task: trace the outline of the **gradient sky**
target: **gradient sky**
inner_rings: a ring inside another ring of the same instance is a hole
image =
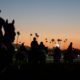
[[[8,19],[10,23],[14,18],[15,20],[15,25],[16,31],[20,31],[21,35],[19,41],[23,41],[27,43],[25,44],[29,44],[30,42],[29,43],[30,35],[28,34],[33,33],[38,33],[40,36],[39,41],[43,40],[47,37],[50,42],[51,37],[52,38],[57,39],[57,38],[61,38],[63,41],[66,37],[67,38],[69,43],[70,41],[74,42],[74,46],[79,48],[80,46],[80,0],[0,0],[0,8],[2,11],[0,14],[0,16],[4,18],[4,19]]]

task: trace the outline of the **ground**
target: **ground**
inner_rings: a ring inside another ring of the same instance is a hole
[[[47,77],[45,78],[50,77],[50,78],[53,77],[51,78],[56,77],[57,79],[59,75],[62,76],[62,75],[67,76],[69,76],[73,74],[77,74],[80,73],[80,65],[78,64],[53,64],[50,63],[46,64],[42,64],[44,65],[38,64],[37,65],[35,64],[30,65],[32,64],[23,65],[19,70],[16,66],[8,68],[7,71],[6,71],[0,75],[1,76],[0,79],[2,77],[8,79],[12,79],[10,80],[15,79],[23,79],[24,80],[25,77],[25,80],[29,79],[30,80],[31,80],[32,77],[34,79],[38,77],[38,78]]]

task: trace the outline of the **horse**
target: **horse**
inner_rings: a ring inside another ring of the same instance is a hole
[[[16,33],[15,32],[15,28],[14,23],[15,21],[14,20],[10,23],[9,24],[7,19],[6,21],[0,18],[0,28],[1,36],[3,37],[0,37],[2,45],[1,43],[0,46],[0,70],[4,71],[3,70],[7,67],[8,69],[9,67],[12,63],[12,60],[14,52],[14,48],[12,44],[14,41]],[[4,31],[4,36],[3,34],[2,27]]]

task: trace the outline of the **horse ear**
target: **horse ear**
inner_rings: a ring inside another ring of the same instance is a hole
[[[15,20],[13,18],[12,24],[16,23],[15,22]]]
[[[8,23],[8,19],[6,19],[6,23]]]

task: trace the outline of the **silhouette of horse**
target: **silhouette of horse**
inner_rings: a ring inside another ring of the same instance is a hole
[[[14,41],[16,33],[15,35],[15,32],[14,22],[15,22],[13,19],[12,23],[8,23],[8,21],[7,19],[5,24],[4,31],[5,31],[4,38],[4,42],[11,43]]]
[[[10,23],[8,23],[8,20],[6,20],[4,28],[5,33],[4,36],[4,43],[7,48],[7,57],[9,60],[10,61],[11,61],[13,53],[14,53],[14,48],[12,44],[13,40],[14,41],[16,33],[15,35],[15,33],[14,20]]]
[[[9,67],[12,62],[12,58],[14,53],[14,48],[13,46],[12,43],[14,40],[15,39],[15,27],[14,27],[14,20],[12,21],[12,23],[8,23],[8,20],[6,20],[6,23],[5,20],[2,19],[2,18],[0,18],[0,32],[1,34],[0,35],[1,44],[0,44],[0,69],[2,69],[3,70],[4,68]],[[2,26],[4,30],[4,36],[2,31]],[[2,68],[3,68],[3,69]]]

